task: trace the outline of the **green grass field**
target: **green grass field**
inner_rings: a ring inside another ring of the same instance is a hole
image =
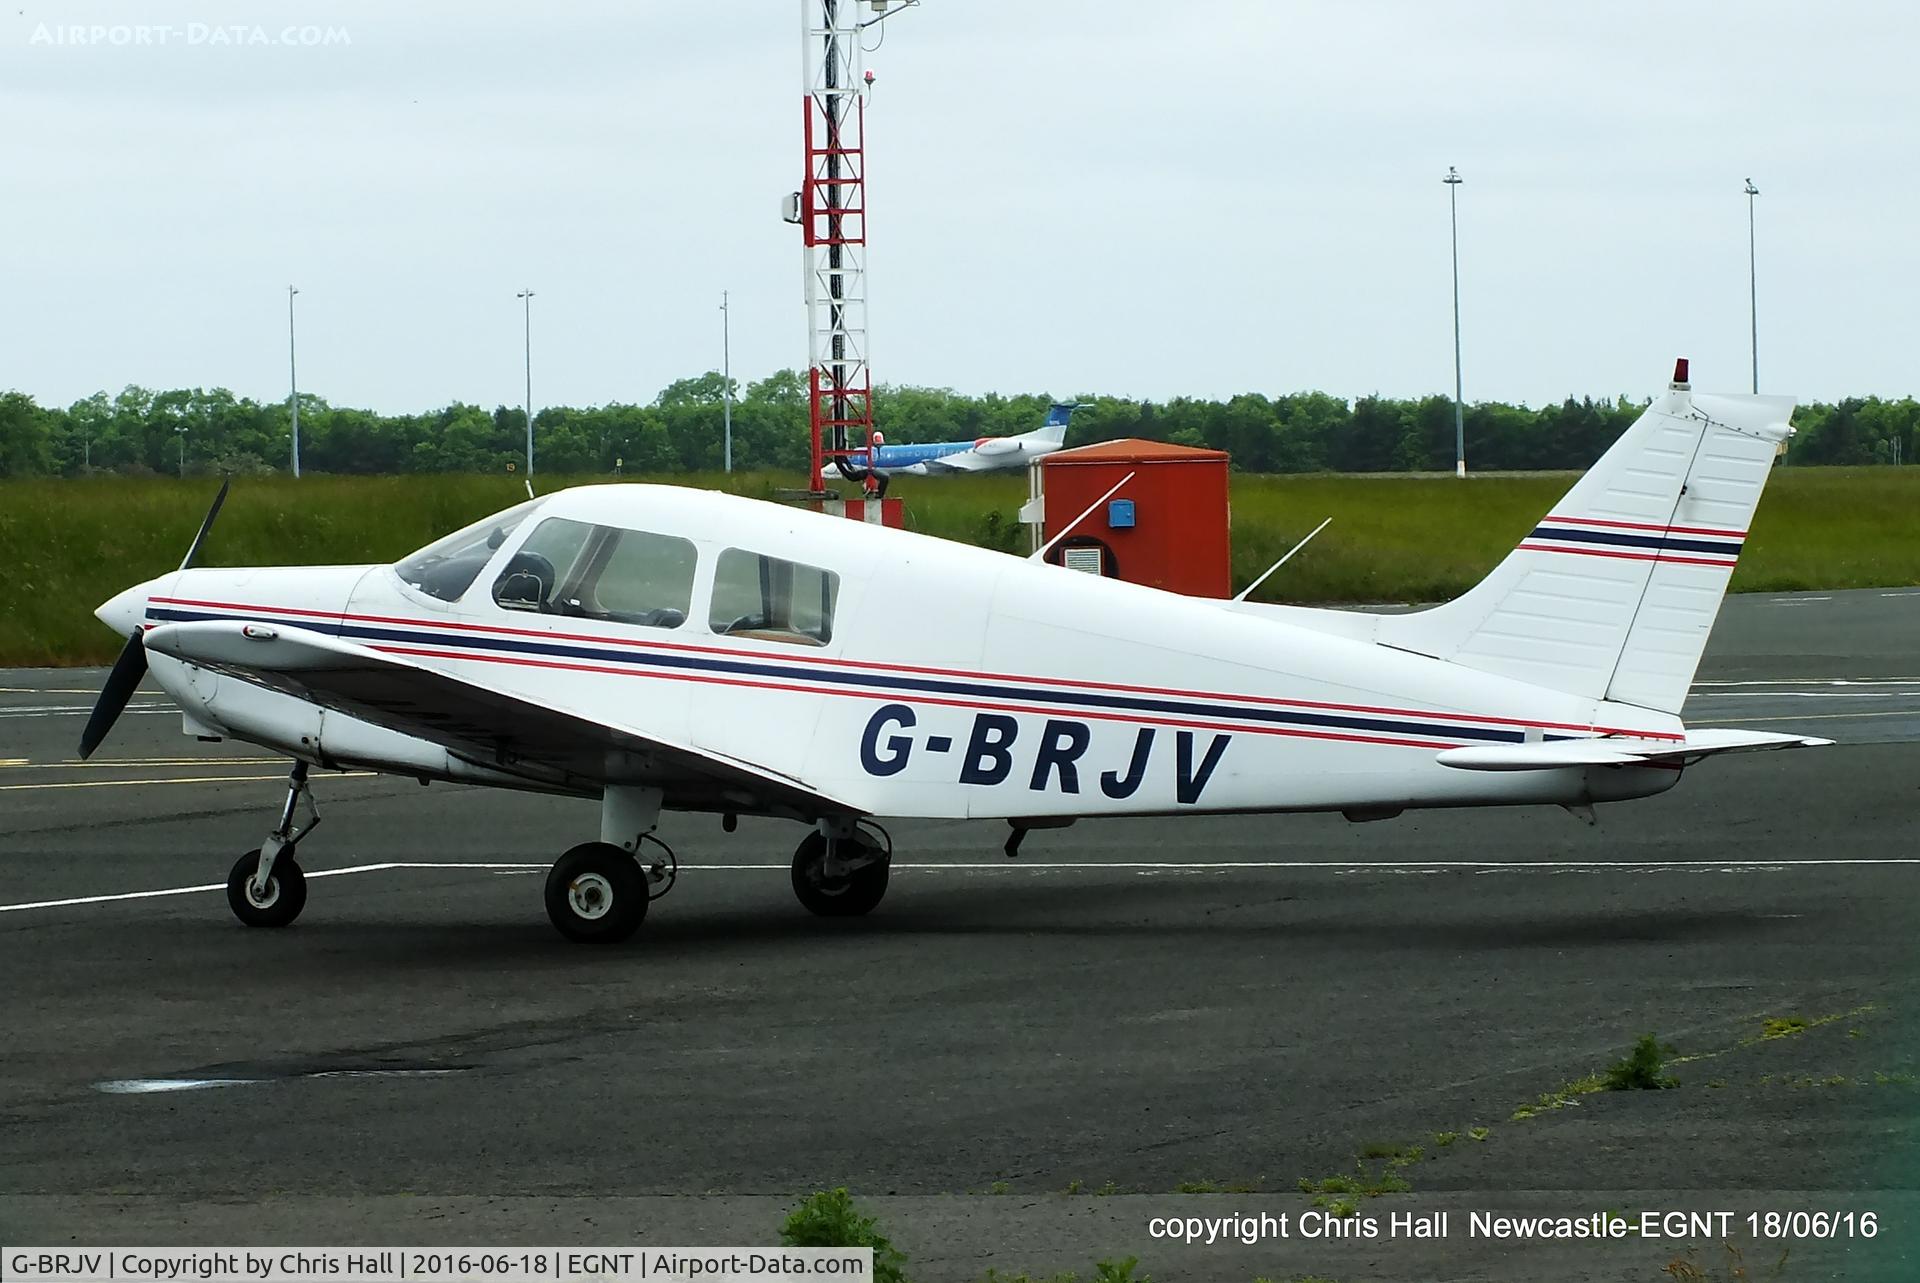
[[[1445,477],[1235,475],[1232,484],[1235,583],[1244,585],[1327,515],[1333,524],[1260,590],[1261,599],[1303,602],[1432,601],[1455,595],[1486,574],[1572,482],[1568,475],[1483,476],[1463,484]],[[20,480],[0,484],[0,566],[7,567],[7,600],[0,614],[0,666],[109,663],[120,643],[90,612],[112,593],[177,566],[217,485],[209,480]],[[463,524],[514,502],[524,494],[508,479],[472,476],[238,480],[202,559],[207,566],[359,563],[392,560]],[[1920,468],[1782,468],[1772,480],[1733,583],[1737,591],[1920,585]],[[893,491],[905,499],[910,527],[934,535],[1024,552],[1025,536],[1014,517],[1027,492],[1024,475],[906,481]],[[766,474],[680,476],[671,480],[765,497],[792,479]],[[604,478],[545,478],[542,490]]]

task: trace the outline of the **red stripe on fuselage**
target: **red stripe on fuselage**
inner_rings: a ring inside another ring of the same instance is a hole
[[[1306,700],[1014,674],[1001,674],[750,649],[661,642],[629,636],[614,637],[410,617],[315,611],[196,599],[155,597],[150,600],[157,604],[321,618],[342,621],[444,629],[470,634],[490,634],[555,641],[569,641],[668,652],[769,660],[800,665],[1028,684],[1042,684],[1077,689],[1224,701],[1273,708],[1298,708],[1451,721],[1680,741],[1684,735],[1627,728],[1554,722],[1443,711]]]
[[[1171,719],[1155,716],[1104,712],[1077,708],[1063,709],[1035,708],[1023,705],[832,688],[822,688],[752,680],[694,675],[676,671],[652,671],[578,663],[381,645],[369,648],[384,653],[647,678],[861,699],[884,703],[907,703],[1022,713],[1159,726],[1432,749],[1467,747],[1442,741],[1378,737],[1267,726]]]

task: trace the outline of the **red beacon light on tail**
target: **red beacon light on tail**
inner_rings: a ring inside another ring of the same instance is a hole
[[[1689,369],[1689,360],[1683,357],[1676,359],[1672,381],[1670,386],[1672,390],[1690,390]]]

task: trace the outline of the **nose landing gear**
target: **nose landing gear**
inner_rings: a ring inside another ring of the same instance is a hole
[[[279,823],[261,848],[245,853],[231,870],[226,889],[231,910],[244,925],[259,927],[283,927],[293,922],[303,910],[307,895],[304,875],[295,858],[297,843],[320,824],[308,782],[308,763],[296,760],[289,775],[288,792]]]

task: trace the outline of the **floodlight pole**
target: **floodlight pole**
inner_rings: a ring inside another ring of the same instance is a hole
[[[1757,274],[1755,244],[1755,209],[1754,198],[1760,193],[1750,177],[1745,180],[1744,190],[1749,199],[1750,312],[1752,367],[1752,392],[1758,394],[1757,331]]]
[[[297,370],[295,350],[295,328],[294,297],[299,292],[296,287],[288,285],[288,294],[290,390],[289,400],[291,431],[291,470],[293,478],[298,479],[301,474],[297,382]]]
[[[723,316],[723,420],[724,442],[724,470],[730,474],[733,469],[731,418],[732,401],[730,373],[730,325],[729,292],[723,289],[721,309]]]
[[[534,433],[531,403],[530,307],[530,301],[535,292],[529,288],[525,288],[515,296],[523,301],[526,386],[525,410],[526,432],[526,477],[530,482],[534,471]]]
[[[1458,255],[1457,232],[1457,188],[1464,181],[1451,165],[1443,181],[1449,186],[1450,220],[1451,229],[1456,383],[1455,406],[1456,446],[1456,476],[1463,479],[1466,475],[1464,444],[1464,418],[1463,414]]]
[[[186,436],[189,429],[185,426],[178,426],[175,430],[177,435],[178,451],[178,475],[184,479],[184,455]]]

